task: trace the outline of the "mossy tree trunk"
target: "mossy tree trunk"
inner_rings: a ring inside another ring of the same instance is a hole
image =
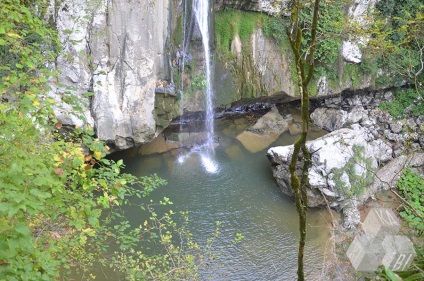
[[[306,190],[308,183],[308,171],[311,164],[311,156],[306,147],[306,139],[308,132],[310,119],[309,114],[309,107],[310,105],[308,87],[314,72],[314,54],[316,45],[316,35],[318,19],[319,0],[314,0],[314,9],[311,33],[311,40],[307,50],[305,52],[302,47],[303,31],[299,18],[299,14],[304,5],[301,0],[293,0],[291,12],[291,24],[287,30],[293,54],[295,59],[299,93],[301,100],[302,131],[294,145],[294,149],[289,168],[291,176],[291,187],[299,217],[299,225],[300,237],[298,251],[298,269],[297,274],[300,281],[305,280],[304,273],[304,251],[306,235],[306,223],[307,195]],[[300,176],[296,170],[298,161],[302,161],[302,170]],[[302,150],[302,158],[299,157]]]

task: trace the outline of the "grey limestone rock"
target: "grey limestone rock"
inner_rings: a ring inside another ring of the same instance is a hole
[[[329,131],[333,131],[342,128],[348,119],[348,115],[346,111],[338,109],[328,108],[317,108],[311,115],[311,121],[317,126],[324,129]]]
[[[58,9],[58,15],[56,20],[60,38],[65,47],[65,56],[60,57],[58,61],[58,67],[62,72],[60,79],[67,82],[67,86],[74,87],[77,92],[83,93],[89,91],[93,93],[92,101],[85,100],[90,104],[90,108],[85,108],[85,112],[90,122],[94,124],[98,137],[103,140],[114,144],[116,148],[123,149],[152,140],[157,133],[154,113],[156,80],[165,80],[167,73],[166,39],[168,32],[169,1],[141,1],[119,0],[90,2],[77,0],[65,0],[60,3]],[[68,117],[68,122],[72,125],[80,125],[77,120]],[[65,30],[74,28],[70,36]]]

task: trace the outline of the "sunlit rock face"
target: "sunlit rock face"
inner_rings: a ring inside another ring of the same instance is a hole
[[[86,1],[77,0],[65,1],[60,4],[52,4],[49,16],[53,17],[57,27],[58,33],[62,46],[62,51],[57,58],[56,63],[56,67],[60,72],[58,79],[58,83],[52,83],[52,93],[50,93],[60,106],[55,109],[56,116],[60,122],[66,125],[74,125],[81,126],[85,124],[94,125],[94,121],[91,115],[88,100],[83,94],[90,90],[91,78],[91,72],[87,63],[87,47],[89,35],[89,30],[87,27],[87,20],[83,20],[88,16],[88,9]],[[82,106],[83,114],[87,121],[82,120],[75,115],[71,113],[72,107],[65,97],[66,93],[71,93],[76,96],[76,99],[87,104]]]
[[[135,2],[124,0],[113,0],[108,8],[109,14],[105,15],[103,24],[106,28],[106,34],[102,39],[101,32],[95,33],[101,37],[94,41],[94,54],[96,68],[93,77],[93,90],[95,94],[93,99],[92,110],[98,135],[101,139],[114,142],[119,150],[149,141],[155,136],[156,128],[154,117],[154,109],[156,80],[165,78],[166,62],[165,42],[167,35],[168,1],[156,1],[146,5],[144,1]]]
[[[86,101],[88,106],[84,108],[87,119],[94,125],[99,138],[112,144],[118,149],[124,149],[142,143],[150,141],[157,133],[155,118],[155,89],[158,81],[167,78],[168,66],[166,51],[166,40],[168,35],[169,1],[139,1],[121,0],[88,2],[79,0],[65,0],[53,8],[58,12],[53,14],[59,31],[60,39],[64,47],[64,54],[59,57],[57,67],[62,73],[59,79],[64,85],[80,95],[80,99]],[[81,121],[64,113],[62,120],[65,124],[76,125],[81,125]],[[81,96],[85,92],[92,92],[92,98],[86,99]],[[56,93],[58,97],[64,89],[57,88]]]
[[[372,18],[372,14],[377,0],[356,0],[350,7],[348,13],[351,22],[361,26],[365,26],[371,23]],[[358,38],[351,38],[347,41],[343,42],[341,53],[343,59],[348,62],[353,63],[360,63],[362,60],[362,53],[360,49],[360,45],[364,45],[368,42],[366,37],[360,37]]]

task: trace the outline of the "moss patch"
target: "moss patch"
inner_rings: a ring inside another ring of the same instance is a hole
[[[217,12],[215,15],[215,32],[217,47],[218,50],[225,53],[230,53],[231,42],[237,33],[239,35],[243,43],[248,42],[250,38],[254,31],[255,27],[262,24],[266,16],[260,13],[240,11],[240,10],[227,9],[223,11]]]

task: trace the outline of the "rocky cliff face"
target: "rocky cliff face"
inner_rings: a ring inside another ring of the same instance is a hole
[[[232,64],[231,68],[233,69],[235,88],[241,98],[248,98],[264,96],[274,96],[283,93],[288,94],[293,96],[296,91],[296,86],[294,81],[291,77],[291,54],[288,49],[286,54],[282,52],[280,47],[272,40],[264,35],[261,29],[259,28],[253,32],[248,44],[243,45],[237,33],[231,44],[231,52],[236,55],[236,59],[228,61],[227,64]]]
[[[80,95],[85,92],[92,92],[92,97],[87,101],[88,105],[85,109],[85,114],[94,125],[99,138],[113,144],[119,149],[123,149],[149,141],[158,133],[155,118],[155,90],[158,80],[165,79],[168,75],[168,61],[166,51],[166,40],[168,36],[170,5],[171,1],[140,1],[120,0],[92,2],[76,0],[67,0],[54,7],[56,20],[61,40],[64,45],[64,55],[59,58],[57,67],[62,71],[60,79],[62,83]],[[62,115],[61,121],[66,124],[78,125],[79,121],[66,115]],[[60,89],[56,89],[59,95]]]
[[[296,72],[290,69],[292,62],[290,47],[288,43],[283,46],[276,44],[275,40],[265,37],[260,27],[256,26],[248,43],[242,45],[237,33],[231,41],[231,52],[237,56],[236,60],[225,61],[234,74],[237,87],[243,92],[241,97],[269,96],[284,92],[292,96],[296,96],[296,85],[291,74]],[[348,67],[362,62],[362,54],[359,46],[366,44],[366,38],[350,38],[341,43],[337,71],[340,78],[336,81],[332,81],[326,76],[318,77],[314,83],[312,93],[318,96],[325,96],[339,94],[346,90],[358,90],[372,88],[375,77],[368,75],[352,75],[347,69]],[[284,0],[259,0],[255,1],[233,0],[215,0],[218,11],[228,7],[248,11],[262,12],[271,15],[282,15],[289,16],[285,12],[289,2]],[[347,10],[347,19],[357,25],[365,25],[369,23],[376,0],[355,0]]]
[[[62,72],[59,78],[60,85],[53,88],[57,100],[65,106],[57,111],[60,121],[65,124],[75,125],[90,124],[95,127],[98,137],[119,149],[124,149],[149,141],[168,125],[169,121],[179,115],[179,93],[173,87],[170,67],[175,66],[172,60],[180,47],[171,31],[178,33],[178,16],[182,14],[184,0],[155,1],[151,0],[100,0],[96,1],[76,0],[65,0],[59,3],[52,1],[51,14],[58,28],[64,51],[57,61],[56,67]],[[287,48],[283,50],[273,40],[266,37],[260,28],[256,28],[248,43],[243,44],[237,34],[231,41],[231,50],[237,57],[231,61],[221,61],[218,65],[215,77],[217,86],[215,105],[225,106],[239,99],[263,96],[276,96],[280,93],[286,93],[295,97],[296,87],[291,75],[291,51]],[[281,13],[287,5],[288,1],[282,0],[259,0],[255,1],[233,0],[214,0],[216,9],[227,7],[276,14]],[[354,86],[350,80],[341,81],[339,85],[330,85],[325,77],[320,77],[316,86],[318,95],[336,94],[346,89],[365,88],[370,86],[370,80],[366,77]],[[82,121],[68,112],[70,108],[63,97],[65,92],[72,92],[87,104],[82,106],[86,121]],[[191,94],[183,97],[185,111],[202,110],[203,100],[201,91],[194,89]],[[202,58],[193,51],[194,57],[200,60],[192,64],[191,77],[185,80],[185,89],[196,83],[201,86]],[[348,49],[349,43],[341,52],[346,61],[358,58],[359,54],[351,54]],[[359,7],[363,10],[367,3],[374,1],[357,0],[352,13],[354,17]],[[88,99],[84,93],[92,94]],[[188,73],[180,73],[183,77]]]

